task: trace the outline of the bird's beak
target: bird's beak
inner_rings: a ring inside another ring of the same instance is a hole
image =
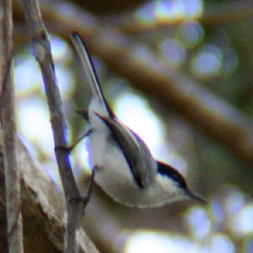
[[[204,205],[207,205],[208,201],[207,203],[207,200],[206,200],[197,194],[190,191],[188,191],[187,194],[187,196],[191,199],[195,200]]]

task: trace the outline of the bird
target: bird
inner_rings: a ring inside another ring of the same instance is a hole
[[[94,174],[94,179],[97,185],[114,201],[124,206],[142,208],[157,208],[182,200],[192,199],[204,204],[207,201],[195,193],[189,188],[183,176],[175,169],[171,166],[154,158],[150,150],[143,140],[132,130],[119,120],[111,108],[105,96],[92,59],[85,42],[78,32],[73,32],[71,36],[72,43],[78,57],[87,82],[91,90],[92,97],[87,110],[79,110],[83,117],[87,119],[89,123],[89,129],[85,135],[88,139],[88,151],[90,163]]]

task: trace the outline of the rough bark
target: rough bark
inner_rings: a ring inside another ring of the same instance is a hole
[[[29,152],[21,142],[17,141],[18,162],[21,175],[22,185],[22,210],[23,214],[25,253],[33,252],[40,253],[45,252],[50,253],[63,252],[64,222],[64,196],[62,190],[59,186],[52,181],[49,177],[30,156]],[[97,253],[96,247],[94,245],[88,238],[83,229],[80,229],[78,239],[78,243],[80,247],[80,253],[84,252],[89,253]],[[3,210],[4,204],[2,198],[0,198],[0,217],[2,217],[4,209]],[[0,181],[2,180],[3,176],[2,170],[0,168]],[[0,238],[1,242],[3,238]]]

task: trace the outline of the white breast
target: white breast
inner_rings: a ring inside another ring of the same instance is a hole
[[[168,203],[173,202],[178,199],[179,196],[175,185],[164,177],[157,175],[152,184],[144,188],[140,188],[136,183],[124,156],[118,145],[112,140],[111,132],[102,120],[93,113],[89,112],[89,117],[92,127],[92,133],[90,136],[90,144],[91,146],[89,155],[93,165],[96,165],[97,169],[96,171],[95,180],[100,187],[115,201],[127,206],[144,207],[158,207]]]
[[[176,186],[165,178],[161,176],[157,176],[153,184],[146,188],[142,189],[135,182],[125,159],[118,147],[119,146],[114,145],[109,141],[105,139],[110,137],[96,132],[91,135],[92,153],[90,153],[93,163],[98,166],[96,173],[95,180],[105,193],[109,195],[113,200],[127,206],[133,206],[143,208],[152,206],[153,207],[158,207],[163,205],[166,203],[170,203],[176,201],[179,197]],[[168,189],[166,184],[170,184]],[[169,188],[170,192],[167,192]]]

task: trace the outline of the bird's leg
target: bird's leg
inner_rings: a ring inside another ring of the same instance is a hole
[[[96,171],[97,167],[96,166],[92,169],[92,173],[89,179],[88,183],[87,192],[85,196],[82,196],[71,198],[70,201],[77,201],[78,203],[83,205],[83,207],[82,211],[84,215],[85,211],[85,210],[91,198],[92,192],[93,192],[93,188],[95,176]]]
[[[92,133],[92,129],[89,128],[89,129],[84,132],[84,134],[83,134],[70,146],[69,147],[70,151],[72,151],[84,138],[88,136]]]
[[[90,135],[92,131],[92,129],[89,129],[85,131],[84,134],[81,135],[73,144],[69,145],[61,146],[57,146],[56,149],[64,150],[65,151],[71,153],[76,146],[86,137]]]
[[[85,206],[86,208],[86,206],[89,202],[90,201],[93,189],[94,182],[95,180],[95,176],[97,168],[97,166],[96,166],[92,169],[92,173],[91,176],[89,180],[89,183],[87,193],[85,197],[83,198],[83,202]]]

